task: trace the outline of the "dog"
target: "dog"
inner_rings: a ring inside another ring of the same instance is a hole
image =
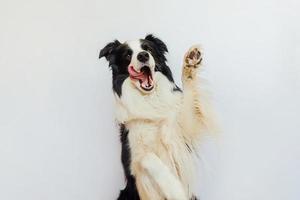
[[[193,191],[193,185],[195,173],[195,161],[196,147],[202,134],[210,125],[210,115],[198,86],[199,79],[197,75],[202,63],[202,52],[198,46],[192,46],[184,56],[182,76],[182,89],[175,84],[171,70],[167,64],[166,54],[168,49],[165,43],[154,35],[150,34],[143,39],[121,43],[117,40],[109,43],[101,50],[99,58],[105,57],[108,62],[112,72],[112,86],[116,104],[116,117],[120,127],[120,135],[122,147],[121,158],[127,185],[119,194],[118,200],[196,200],[195,191]]]

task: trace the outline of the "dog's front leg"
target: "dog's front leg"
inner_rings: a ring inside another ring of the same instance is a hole
[[[208,125],[208,114],[204,99],[203,99],[199,89],[199,84],[201,84],[199,80],[198,73],[201,65],[202,59],[202,54],[200,48],[197,46],[192,46],[184,56],[183,69],[182,75],[183,89],[183,100],[182,107],[180,115],[180,122],[183,128],[185,129],[184,132],[187,136],[185,138],[191,142],[196,139],[200,136],[201,129]]]
[[[153,153],[148,153],[142,158],[141,162],[141,166],[153,182],[156,183],[159,188],[165,199],[170,200],[188,200],[187,195],[185,192],[181,183],[176,176],[174,176],[168,167]]]

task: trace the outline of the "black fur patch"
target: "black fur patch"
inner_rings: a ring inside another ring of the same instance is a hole
[[[179,88],[176,84],[173,89],[174,92],[182,92],[181,88]]]
[[[138,193],[135,182],[135,178],[131,175],[130,171],[130,167],[131,157],[130,149],[128,141],[128,136],[129,132],[126,128],[124,124],[121,124],[120,127],[120,138],[122,147],[121,158],[124,171],[127,183],[125,189],[121,190],[119,195],[118,200],[138,200],[140,199]]]
[[[113,91],[117,93],[120,97],[122,93],[122,85],[124,81],[127,77],[129,77],[128,69],[127,69],[129,64],[131,60],[132,51],[127,44],[122,44],[116,40],[116,41],[113,42],[106,45],[100,52],[100,58],[104,56],[109,61],[109,65],[112,71],[112,77]]]
[[[167,59],[166,59],[165,55],[168,51],[166,44],[163,41],[156,37],[151,34],[145,37],[145,39],[142,39],[141,42],[141,48],[147,51],[150,51],[155,60],[156,65],[155,67],[155,71],[159,71],[167,77],[169,81],[174,82],[173,76],[171,71],[167,64],[166,63]]]

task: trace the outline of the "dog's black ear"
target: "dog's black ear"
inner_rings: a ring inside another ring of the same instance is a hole
[[[122,44],[117,40],[114,41],[109,43],[101,50],[99,55],[99,59],[103,57],[104,56],[109,62],[110,58],[110,57],[114,50],[116,48],[120,45]]]
[[[162,54],[166,54],[164,53],[168,52],[167,46],[166,45],[163,41],[156,37],[151,34],[147,35],[145,38],[145,40],[150,41],[155,44],[155,45]]]

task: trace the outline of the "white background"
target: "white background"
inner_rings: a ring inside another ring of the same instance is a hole
[[[124,183],[120,161],[120,145],[113,112],[113,98],[111,90],[111,74],[104,59],[98,60],[99,49],[114,39],[122,41],[144,37],[148,33],[153,33],[165,41],[169,48],[169,63],[179,86],[182,57],[187,48],[194,43],[201,43],[205,53],[205,68],[203,76],[208,80],[213,99],[223,131],[216,142],[209,138],[203,143],[199,165],[198,193],[202,200],[300,200],[300,119],[300,6],[298,0],[237,0],[177,1],[95,1],[66,1],[62,0],[28,1],[0,0],[0,200],[114,200]]]

